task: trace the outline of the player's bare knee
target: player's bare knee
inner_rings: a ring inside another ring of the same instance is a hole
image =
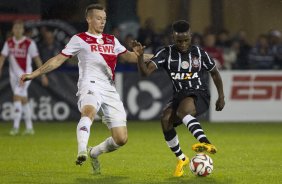
[[[122,146],[126,144],[128,139],[128,137],[126,133],[125,135],[121,135],[117,137],[114,137],[114,140],[117,145]]]
[[[93,121],[95,116],[95,112],[96,112],[94,107],[92,106],[85,106],[82,108],[81,115],[81,116],[85,116],[88,117]]]
[[[161,116],[161,122],[164,126],[164,124],[168,124],[170,117],[170,115],[164,114]]]
[[[191,109],[187,110],[178,110],[177,112],[177,116],[181,119],[183,119],[186,115],[190,115],[195,116],[196,112],[196,110],[194,109]]]
[[[167,131],[170,130],[170,126],[171,127],[169,123],[170,116],[166,115],[165,115],[161,117],[161,123],[163,131]]]

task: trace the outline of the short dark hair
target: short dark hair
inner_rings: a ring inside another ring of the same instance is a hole
[[[85,13],[85,17],[87,17],[90,11],[95,9],[100,10],[104,10],[105,12],[105,7],[103,5],[96,3],[98,4],[91,4],[86,7]]]
[[[174,32],[178,32],[181,33],[186,32],[190,30],[190,25],[187,21],[183,20],[177,20],[179,21],[175,21],[172,25],[172,28]]]

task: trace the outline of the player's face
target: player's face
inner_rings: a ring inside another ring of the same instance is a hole
[[[103,32],[106,22],[106,12],[103,10],[99,10],[95,9],[90,13],[89,14],[87,18],[87,20],[89,27],[90,30],[97,34],[101,34]]]
[[[23,35],[24,31],[24,25],[20,23],[15,23],[17,24],[14,24],[12,28],[12,32],[15,37],[21,37]]]
[[[177,48],[178,48],[180,52],[187,52],[190,46],[191,42],[191,35],[189,31],[181,33],[175,32],[173,32],[173,39],[175,43]]]

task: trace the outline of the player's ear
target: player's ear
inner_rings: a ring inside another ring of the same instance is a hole
[[[88,16],[86,16],[86,20],[89,24],[90,20],[90,17]]]

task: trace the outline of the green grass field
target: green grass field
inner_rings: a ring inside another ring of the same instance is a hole
[[[158,184],[167,183],[209,183],[236,184],[240,183],[253,184],[264,183],[262,184],[282,183],[282,124],[217,124],[203,123],[202,125],[209,138],[218,148],[218,153],[211,156],[214,162],[214,171],[209,177],[197,177],[191,174],[187,166],[185,176],[180,178],[174,178],[172,175],[177,160],[164,141],[159,122],[128,122],[129,136],[129,141],[124,147],[117,151],[109,154],[105,154],[100,157],[102,168],[102,175],[92,175],[89,162],[80,167],[74,164],[76,156],[76,123],[72,123],[35,123],[36,134],[33,136],[18,136],[12,137],[8,135],[12,123],[0,123],[0,184],[13,183],[27,183],[31,184],[44,183],[48,184],[59,183],[66,183],[64,184],[77,183],[81,184],[92,183],[102,184],[127,183],[133,184],[140,183]],[[194,155],[191,149],[191,145],[196,142],[184,126],[179,126],[177,130],[179,137],[182,150],[190,157]],[[96,122],[92,127],[90,138],[90,145],[94,145],[105,139],[110,134],[105,125]]]

